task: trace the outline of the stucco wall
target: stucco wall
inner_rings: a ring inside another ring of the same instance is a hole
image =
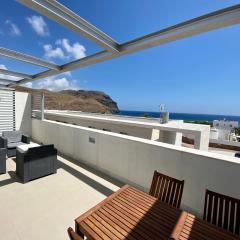
[[[182,208],[189,210],[198,215],[202,214],[206,188],[235,197],[240,198],[240,188],[237,186],[240,181],[240,165],[237,158],[181,147],[175,146],[169,144],[113,133],[106,132],[73,125],[46,120],[42,121],[33,118],[32,123],[32,135],[35,140],[44,143],[54,143],[59,152],[78,160],[84,162],[89,165],[125,182],[139,187],[148,192],[154,170],[157,170],[165,174],[181,179],[185,179],[185,184],[182,202]]]
[[[55,120],[79,125],[85,127],[90,127],[102,130],[105,129],[105,130],[109,130],[112,132],[118,133],[122,133],[133,136],[149,139],[151,139],[152,131],[152,129],[147,128],[137,127],[113,123],[113,124],[90,120],[83,120],[83,119],[66,116],[56,115],[45,113],[45,118],[51,120]]]
[[[26,134],[27,134],[31,136],[31,132],[32,128],[31,123],[32,125],[31,116],[31,95],[27,93],[21,92],[15,92],[15,116],[16,126],[16,130],[21,130]]]

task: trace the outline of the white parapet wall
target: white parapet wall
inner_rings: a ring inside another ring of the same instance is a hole
[[[82,127],[48,120],[42,120],[32,119],[32,137],[37,141],[46,144],[54,144],[58,151],[72,158],[89,165],[110,175],[122,181],[141,188],[148,192],[150,186],[154,170],[158,170],[164,174],[180,179],[184,179],[185,183],[181,208],[189,210],[200,216],[203,211],[205,192],[207,188],[233,197],[240,198],[240,188],[237,186],[240,181],[240,164],[237,158],[207,152],[194,149],[190,149],[173,145],[125,135]]]
[[[17,92],[16,90],[15,95],[15,122],[16,130],[20,130],[24,132],[22,133],[28,134],[30,137],[32,128],[31,123],[32,125],[31,116],[31,96],[29,93],[21,92]]]
[[[75,124],[80,126],[104,130],[117,133],[121,133],[132,136],[159,141],[179,146],[181,146],[182,142],[182,134],[190,134],[194,136],[195,141],[194,147],[197,149],[208,151],[209,142],[210,126],[198,124],[184,123],[183,120],[172,120],[164,124],[160,124],[158,119],[146,118],[131,117],[111,115],[95,114],[78,112],[66,111],[47,110],[45,113],[45,118],[49,120],[53,120],[68,123]]]

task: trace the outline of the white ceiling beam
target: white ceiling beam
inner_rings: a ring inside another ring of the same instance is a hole
[[[57,65],[53,63],[49,62],[46,61],[29,55],[24,54],[8,49],[0,47],[0,55],[10,58],[11,58],[25,62],[35,65],[40,66],[47,68],[56,70],[60,70],[60,67]]]
[[[117,42],[94,26],[69,9],[58,2],[53,0],[16,0],[20,3],[46,16],[69,29],[81,35],[89,40],[94,42],[102,47],[107,50],[113,53],[119,53],[118,46],[119,46]]]

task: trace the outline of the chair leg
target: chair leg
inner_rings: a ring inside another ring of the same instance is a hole
[[[83,238],[81,236],[74,232],[74,230],[70,227],[67,229],[69,237],[71,240],[83,240]]]

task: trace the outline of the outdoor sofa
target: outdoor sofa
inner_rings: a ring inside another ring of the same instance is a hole
[[[56,173],[57,151],[51,143],[51,145],[47,145],[37,146],[33,144],[30,144],[28,149],[28,146],[19,146],[17,147],[16,158],[16,173],[24,183],[28,182],[28,181],[42,177],[48,175]]]
[[[6,149],[4,148],[0,148],[0,174],[2,174],[6,173]]]
[[[0,148],[6,148],[7,150],[7,156],[10,157],[16,156],[16,147],[22,145],[31,143],[30,142],[30,137],[26,135],[23,134],[22,131],[4,131],[3,130],[2,135],[0,138]]]

